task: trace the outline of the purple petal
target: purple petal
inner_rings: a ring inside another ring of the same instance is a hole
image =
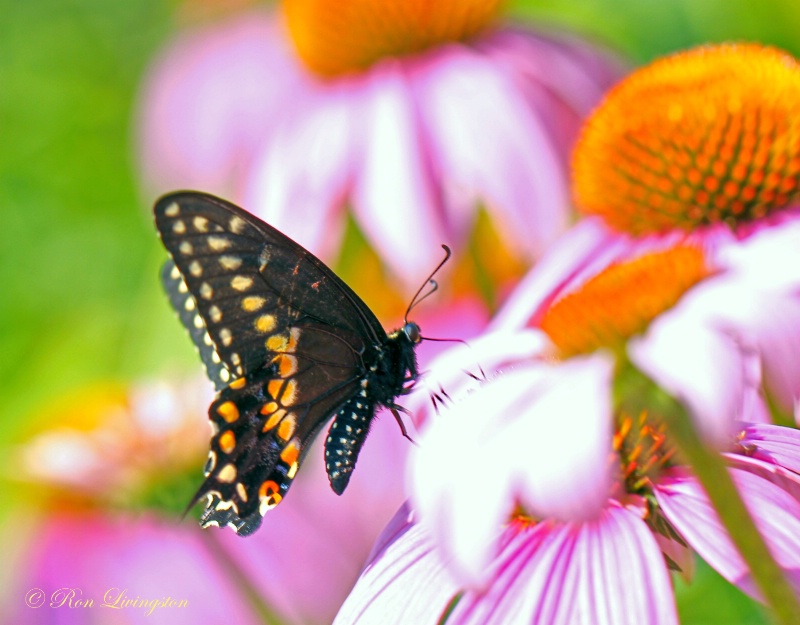
[[[800,474],[800,433],[797,429],[769,424],[759,424],[746,426],[739,436],[739,443],[746,450],[748,455],[761,460],[787,468],[795,473]]]
[[[519,500],[538,517],[589,518],[603,506],[610,484],[608,456],[611,448],[610,360],[597,356],[585,359],[574,359],[563,365],[526,363],[490,379],[471,392],[451,398],[423,435],[410,463],[412,496],[421,521],[452,561],[454,569],[464,583],[480,584],[502,524]]]
[[[800,396],[800,244],[800,219],[795,218],[770,227],[766,227],[745,239],[716,249],[716,262],[725,270],[717,279],[709,281],[709,288],[703,290],[704,298],[694,304],[703,308],[709,319],[735,333],[739,338],[757,349],[763,361],[765,382],[782,410],[792,410],[794,400]]]
[[[496,62],[463,46],[451,46],[438,51],[435,60],[419,68],[413,75],[413,85],[435,165],[446,184],[454,186],[464,196],[482,200],[499,218],[501,228],[518,249],[537,255],[565,228],[569,211],[564,169],[544,127],[519,89]],[[465,215],[452,215],[453,219],[463,222]]]
[[[292,104],[293,111],[283,111],[284,121],[246,175],[245,205],[252,211],[314,253],[325,258],[333,258],[338,251],[344,225],[344,204],[361,159],[363,96],[363,85],[350,82],[341,82],[297,98]]]
[[[535,103],[535,109],[540,119],[546,120],[546,129],[566,163],[569,157],[582,120],[597,105],[604,93],[623,73],[620,62],[576,37],[556,36],[522,30],[503,29],[480,41],[479,49],[490,57],[514,79],[528,102]]]
[[[368,77],[369,81],[361,95],[362,107],[359,122],[363,130],[363,150],[356,177],[352,197],[354,214],[373,246],[399,277],[414,285],[440,260],[441,243],[453,243],[444,220],[442,200],[419,125],[413,94],[404,74],[397,65],[391,63],[373,68]]]
[[[784,467],[774,464],[769,461],[734,453],[724,453],[727,462],[730,467],[740,469],[758,476],[774,484],[800,502],[800,475],[799,475]]]
[[[547,359],[552,352],[552,345],[546,335],[538,331],[524,330],[489,332],[469,341],[468,345],[458,344],[444,351],[428,364],[428,370],[416,386],[416,391],[410,396],[406,405],[413,413],[416,426],[420,428],[438,413],[441,400],[457,402],[480,387],[485,381],[483,374],[490,377],[503,368],[516,365],[522,361]],[[434,403],[433,397],[440,398]],[[441,392],[446,391],[447,397]]]
[[[540,523],[532,528],[520,530],[513,526],[508,532],[518,532],[505,545],[491,569],[492,584],[484,591],[468,591],[456,607],[448,623],[455,625],[525,623],[569,624],[576,623],[619,624],[657,623],[667,625],[677,622],[670,581],[661,553],[645,523],[636,514],[624,508],[612,506],[593,522],[562,524]]]
[[[138,118],[139,135],[139,159],[145,180],[158,191],[173,188],[196,188],[227,195],[234,191],[234,179],[273,126],[275,114],[289,93],[301,87],[302,72],[290,52],[276,19],[269,13],[251,12],[212,27],[183,34],[163,53],[146,78],[140,99]]]
[[[718,261],[722,266],[735,272],[736,279],[760,286],[764,290],[774,292],[795,291],[800,280],[800,247],[797,243],[800,238],[800,215],[796,210],[789,220],[774,226],[769,224],[737,244],[724,246],[718,252]]]
[[[664,389],[684,404],[689,410],[700,433],[710,444],[722,448],[728,444],[737,420],[743,419],[744,398],[748,396],[746,363],[739,347],[730,337],[703,324],[680,303],[673,309],[657,318],[649,327],[644,337],[631,340],[628,347],[631,360]]]
[[[490,328],[510,330],[532,325],[539,312],[553,301],[561,289],[598,260],[616,252],[619,246],[619,240],[598,219],[588,218],[581,221],[562,236],[537,263],[519,284],[491,323]]]
[[[459,590],[447,572],[432,543],[421,526],[414,524],[413,514],[405,504],[389,524],[377,543],[373,554],[350,595],[342,606],[333,625],[357,624],[362,625],[370,624],[383,625],[414,623],[435,625],[440,619],[446,607]]]
[[[763,300],[759,312],[750,322],[757,337],[759,350],[763,359],[764,375],[767,387],[774,397],[777,404],[784,410],[789,411],[800,396],[800,279],[793,294],[782,298],[775,297],[767,304]]]
[[[704,491],[696,479],[676,472],[658,484],[655,491],[657,502],[675,528],[703,559],[729,581],[757,598],[758,593],[743,560],[731,542],[714,509],[710,504]],[[791,581],[800,592],[800,502],[788,492],[775,483],[749,471],[731,469],[730,473],[755,523],[779,566],[787,573]]]
[[[614,363],[612,359],[601,353],[587,358],[573,358],[552,369],[554,374],[537,381],[532,380],[525,395],[521,396],[518,405],[523,411],[519,418],[502,430],[503,447],[514,467],[518,498],[536,517],[569,520],[591,519],[605,505],[611,484],[609,456],[612,445],[612,406],[611,389]]]
[[[489,327],[496,329],[505,329],[536,325],[547,306],[556,298],[579,287],[615,262],[623,262],[642,255],[666,249],[682,242],[686,237],[680,233],[669,233],[663,236],[634,239],[608,229],[600,219],[591,217],[583,219],[557,240],[517,287]]]

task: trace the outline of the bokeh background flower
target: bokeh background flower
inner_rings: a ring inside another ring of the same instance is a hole
[[[622,69],[620,60],[578,38],[540,32],[504,23],[499,1],[463,0],[442,3],[350,2],[335,7],[316,0],[289,0],[268,11],[254,11],[186,33],[162,52],[145,80],[140,103],[140,162],[151,189],[204,186],[239,202],[327,260],[337,255],[348,212],[394,274],[410,285],[434,262],[440,241],[459,251],[469,236],[479,207],[489,212],[507,248],[530,260],[569,223],[570,210],[566,187],[566,156],[583,118]]]
[[[157,391],[201,371],[188,341],[168,307],[156,279],[164,254],[155,237],[148,209],[164,184],[187,184],[241,199],[260,196],[259,188],[242,183],[255,164],[269,162],[264,139],[277,131],[270,108],[295,88],[308,89],[308,79],[292,73],[292,50],[270,39],[274,23],[252,23],[251,14],[275,15],[275,4],[244,0],[141,0],[131,3],[37,1],[25,4],[9,0],[0,6],[0,74],[4,79],[0,103],[0,203],[4,220],[0,233],[0,370],[3,388],[0,421],[4,505],[0,511],[0,539],[4,555],[0,601],[14,610],[0,612],[6,622],[98,622],[97,612],[33,611],[23,605],[28,583],[115,587],[114,576],[131,582],[131,595],[185,593],[192,606],[180,613],[114,612],[118,622],[226,622],[231,616],[264,621],[252,600],[253,595],[280,621],[305,623],[328,622],[348,585],[341,574],[323,588],[307,572],[323,561],[354,578],[375,537],[403,497],[399,476],[407,448],[390,419],[382,420],[364,451],[364,476],[381,476],[380,482],[355,476],[352,489],[398,488],[394,504],[384,499],[382,519],[326,521],[355,510],[357,504],[332,496],[317,465],[303,470],[319,481],[292,489],[293,497],[274,512],[273,534],[237,542],[233,536],[202,533],[191,521],[175,523],[201,472],[207,428],[204,407],[191,408],[194,426],[170,431],[168,422],[133,420],[120,429],[118,417],[135,414],[138,394],[142,381]],[[588,93],[535,55],[564,50],[549,42],[569,36],[579,50],[605,45],[632,66],[700,42],[743,39],[775,44],[797,55],[800,11],[791,0],[640,3],[636,0],[512,0],[503,7],[503,41],[484,45],[481,58],[496,67],[516,58],[526,102],[535,101],[549,140],[547,159],[562,163],[571,150],[565,138],[591,103],[556,97]],[[476,333],[530,265],[492,212],[483,207],[462,225],[460,254],[443,278],[441,291],[414,312],[427,334],[464,337]],[[410,237],[401,253],[374,248],[382,240],[351,199],[353,212],[323,207],[332,220],[339,220],[329,259],[389,326],[402,319],[410,284],[438,253],[440,230],[430,230],[430,219],[442,216],[416,203],[398,218]],[[674,576],[682,623],[767,623],[762,608],[701,564],[690,587]],[[177,110],[175,125],[144,141],[143,97],[157,74],[183,62],[178,98],[161,103]],[[217,33],[208,55],[186,61],[202,33]],[[282,557],[273,544],[298,532],[304,546]],[[265,73],[264,58],[289,60],[286,72]],[[199,122],[178,144],[158,141]],[[282,572],[281,584],[266,580],[258,565]],[[384,464],[376,470],[367,465],[370,446]],[[323,148],[312,162],[333,167]],[[590,58],[577,51],[579,67],[589,68]],[[600,68],[583,78],[602,83]],[[480,166],[499,167],[487,152]],[[181,392],[181,399],[199,399],[203,393]],[[210,83],[218,98],[201,95]],[[531,188],[531,197],[555,192]],[[533,42],[519,30],[537,32]],[[253,71],[255,80],[235,80]],[[220,602],[204,611],[209,598]],[[537,91],[545,80],[551,91]]]

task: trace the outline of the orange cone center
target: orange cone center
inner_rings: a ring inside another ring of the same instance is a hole
[[[704,47],[665,58],[635,72],[614,88],[587,122],[573,157],[575,203],[584,214],[601,215],[612,228],[636,235],[660,232],[676,228],[689,231],[699,226],[723,222],[732,226],[764,217],[800,199],[800,66],[792,57],[776,49],[755,45],[730,44]]]
[[[443,43],[469,40],[487,28],[498,12],[501,0],[283,0],[283,10],[291,37],[300,57],[311,70],[322,76],[331,77],[363,70],[382,58],[415,54]]]

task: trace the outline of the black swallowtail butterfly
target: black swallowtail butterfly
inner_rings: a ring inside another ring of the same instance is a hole
[[[289,238],[251,214],[219,198],[197,192],[175,192],[158,199],[154,208],[156,225],[171,259],[163,268],[162,280],[171,302],[195,344],[218,393],[209,410],[213,433],[204,481],[189,506],[207,497],[207,506],[201,518],[201,525],[231,526],[241,536],[257,530],[265,512],[282,501],[313,438],[332,416],[333,420],[325,445],[326,468],[332,489],[339,495],[345,490],[376,411],[383,406],[392,410],[398,420],[396,398],[408,392],[418,376],[415,347],[421,340],[419,327],[411,321],[388,336],[368,306],[320,260]]]

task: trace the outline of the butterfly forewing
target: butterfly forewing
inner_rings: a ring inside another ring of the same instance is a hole
[[[264,513],[283,499],[314,436],[329,419],[336,416],[335,439],[329,438],[325,448],[338,457],[327,465],[332,486],[339,493],[345,488],[377,405],[390,405],[407,379],[417,376],[412,344],[405,340],[402,359],[396,353],[398,339],[389,339],[370,309],[316,257],[275,229],[233,205],[213,196],[192,192],[178,192],[159,199],[154,210],[160,236],[171,257],[161,276],[172,304],[190,334],[219,393],[208,412],[214,430],[205,478],[194,500],[209,497],[202,524],[230,525],[241,535],[256,530]]]
[[[156,223],[164,243],[196,303],[198,319],[192,319],[190,326],[204,325],[224,367],[221,380],[213,380],[219,389],[229,381],[263,365],[267,339],[293,324],[309,324],[319,321],[343,342],[357,351],[364,350],[364,336],[376,342],[384,333],[378,321],[361,300],[325,266],[312,255],[278,231],[231,204],[214,197],[195,193],[177,193],[162,198],[155,206]]]

